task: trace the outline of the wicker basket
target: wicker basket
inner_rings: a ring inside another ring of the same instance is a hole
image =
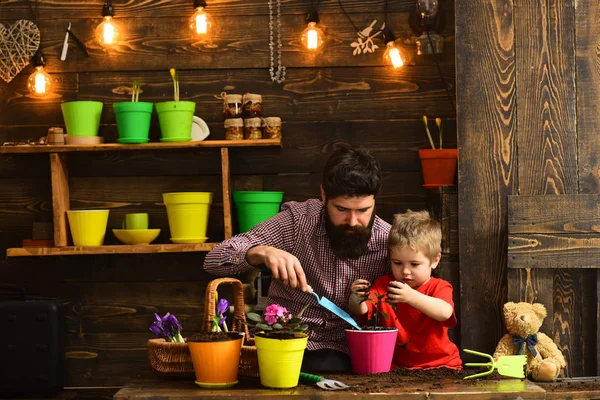
[[[247,325],[244,324],[245,320],[245,307],[242,282],[237,279],[233,278],[219,278],[210,282],[206,289],[204,314],[205,322],[204,327],[205,331],[209,332],[216,312],[216,307],[217,289],[220,284],[225,283],[232,284],[234,292],[234,318],[231,330],[245,333],[244,343],[242,347],[238,375],[246,377],[259,377],[257,351],[254,342],[254,338],[250,337]]]
[[[149,363],[156,374],[166,377],[187,378],[194,378],[194,371],[190,353],[187,343],[180,343],[168,342],[161,338],[159,339],[152,339],[148,340],[148,345]]]

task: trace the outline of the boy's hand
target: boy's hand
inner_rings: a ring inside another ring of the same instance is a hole
[[[391,281],[388,286],[388,292],[387,296],[390,303],[411,303],[415,296],[418,292],[413,289],[408,285],[402,282],[396,281]]]
[[[368,298],[369,294],[370,282],[366,280],[362,279],[356,279],[352,284],[351,288],[352,294],[359,302],[363,302]]]

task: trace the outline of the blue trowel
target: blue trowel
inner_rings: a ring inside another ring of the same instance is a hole
[[[362,330],[353,318],[346,312],[339,307],[334,303],[325,297],[319,297],[314,291],[310,292],[314,295],[318,302],[318,304],[322,306],[330,311],[350,324],[358,330]]]

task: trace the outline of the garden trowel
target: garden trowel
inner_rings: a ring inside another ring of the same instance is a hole
[[[350,324],[356,329],[361,330],[361,329],[354,319],[350,315],[335,304],[325,297],[319,297],[314,291],[310,292],[314,295],[320,305],[327,309],[338,316],[343,319]]]
[[[462,349],[467,353],[477,355],[488,358],[491,361],[487,363],[465,363],[465,367],[488,367],[488,371],[468,376],[462,379],[471,379],[491,374],[494,371],[495,367],[500,375],[518,378],[525,378],[525,366],[527,362],[527,355],[500,356],[496,362],[491,355],[467,349]]]

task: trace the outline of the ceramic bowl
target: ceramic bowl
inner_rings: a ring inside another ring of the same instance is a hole
[[[157,238],[160,233],[161,229],[134,229],[130,230],[124,229],[113,229],[113,232],[118,239],[125,244],[137,245],[144,244],[148,244]]]

